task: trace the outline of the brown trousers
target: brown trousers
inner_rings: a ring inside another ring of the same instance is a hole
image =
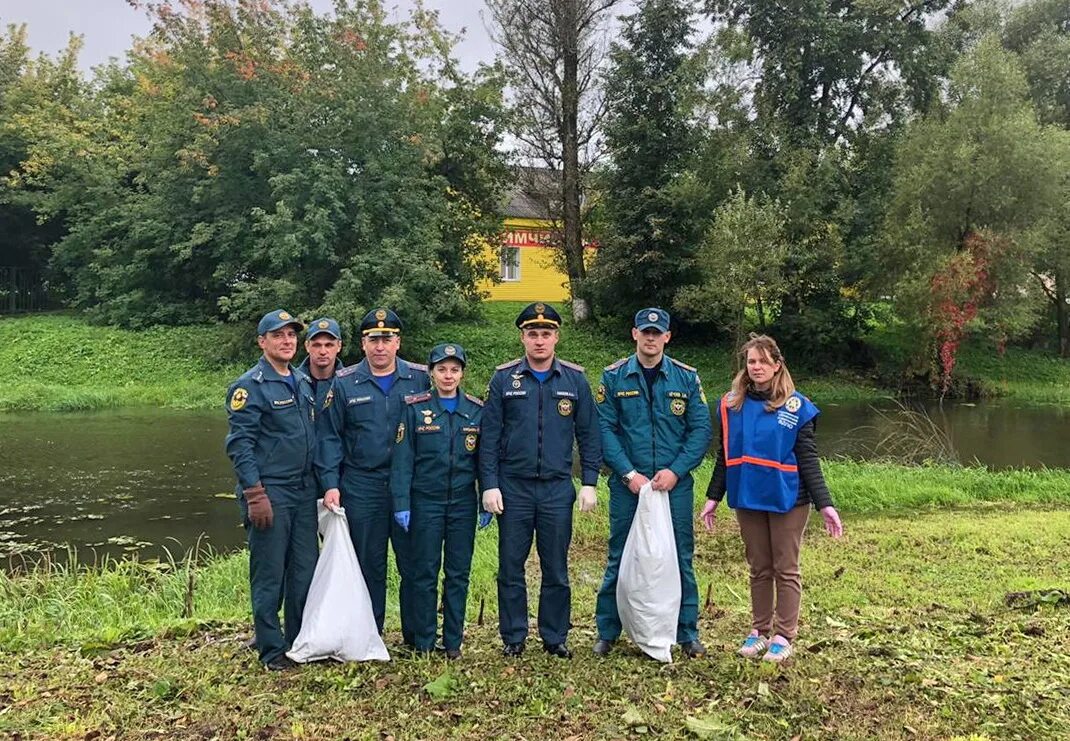
[[[801,597],[800,549],[810,509],[808,504],[802,504],[785,513],[776,513],[740,509],[735,511],[745,548],[746,558],[750,568],[750,586],[752,610],[752,628],[765,636],[780,635],[792,642],[797,634]]]

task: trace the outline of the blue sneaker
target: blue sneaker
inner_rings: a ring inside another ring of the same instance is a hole
[[[768,649],[761,660],[776,663],[781,663],[790,657],[793,652],[791,644],[784,642],[780,642],[775,639],[769,644]]]
[[[745,658],[758,658],[758,655],[767,648],[767,640],[756,632],[747,637],[740,648],[736,653]]]

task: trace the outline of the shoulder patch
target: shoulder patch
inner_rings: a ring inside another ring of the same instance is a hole
[[[342,377],[350,375],[356,372],[358,365],[354,364],[343,368],[337,371],[335,375],[338,377]]]
[[[696,368],[680,361],[675,358],[669,357],[670,361],[674,364],[686,370],[693,372],[697,372]]]
[[[521,362],[522,358],[518,358],[506,362],[500,365],[496,366],[495,371],[504,370],[513,367],[517,365]]]
[[[614,362],[609,365],[605,366],[604,370],[609,371],[616,370],[627,362],[629,358],[625,357]]]
[[[470,401],[481,407],[484,405],[483,400],[478,397],[466,392],[465,397]]]
[[[579,364],[573,363],[569,361],[558,359],[558,362],[563,366],[583,373],[585,372],[585,368]]]
[[[426,391],[421,393],[406,395],[404,398],[404,403],[409,404],[420,403],[431,399],[432,395],[430,391]]]

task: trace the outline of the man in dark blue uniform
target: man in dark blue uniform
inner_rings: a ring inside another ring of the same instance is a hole
[[[389,487],[391,456],[406,396],[420,393],[430,388],[426,367],[397,358],[402,324],[394,311],[380,308],[369,312],[362,321],[360,328],[365,359],[336,373],[332,403],[325,409],[326,418],[322,428],[317,470],[325,491],[324,502],[329,506],[342,505],[346,511],[351,537],[370,595],[378,629],[382,633],[385,615],[388,539],[392,545],[401,582],[399,597],[403,641],[408,645],[415,645],[408,613],[411,600],[408,593],[408,513],[394,513]]]
[[[483,402],[460,389],[466,363],[465,351],[459,344],[445,343],[432,348],[428,361],[433,384],[433,390],[407,397],[405,413],[398,428],[392,460],[391,490],[396,513],[411,512],[410,535],[411,620],[417,652],[432,652],[435,643],[438,607],[438,575],[443,570],[442,621],[443,646],[448,659],[460,659],[471,564],[473,555],[478,506],[478,439],[480,434]],[[481,528],[489,524],[490,514],[480,515]]]
[[[698,592],[692,564],[694,543],[693,520],[694,500],[692,470],[700,464],[709,446],[712,434],[710,415],[697,370],[664,354],[664,348],[671,338],[669,313],[656,307],[638,311],[632,332],[637,352],[606,367],[596,396],[605,461],[613,474],[610,478],[610,534],[607,569],[597,598],[596,617],[599,638],[594,647],[595,654],[606,655],[622,629],[617,607],[616,590],[621,557],[637,508],[639,491],[648,481],[655,490],[668,492],[682,591],[676,639],[685,655],[695,658],[706,654],[698,638]]]
[[[574,440],[578,443],[581,468],[580,510],[591,511],[596,505],[596,485],[601,463],[601,448],[595,404],[582,367],[556,358],[554,350],[559,339],[560,316],[553,307],[540,302],[527,306],[516,319],[525,353],[524,357],[499,366],[491,378],[483,416],[483,432],[480,444],[480,476],[485,510],[499,517],[499,562],[498,581],[499,627],[507,657],[522,654],[529,629],[525,565],[535,535],[542,575],[537,624],[546,651],[563,659],[572,657],[566,643],[570,622],[571,593],[566,562],[572,531],[572,509],[576,496],[571,474]]]
[[[299,367],[311,379],[315,393],[317,412],[324,409],[328,396],[333,397],[331,390],[335,374],[344,367],[339,357],[342,347],[342,339],[340,327],[337,321],[328,317],[323,317],[312,322],[308,328],[305,341],[306,357]]]
[[[284,670],[295,665],[285,654],[299,632],[305,602],[318,557],[316,491],[312,465],[316,449],[314,392],[308,376],[289,365],[296,351],[301,323],[283,309],[266,314],[258,324],[258,344],[264,353],[259,362],[230,386],[227,397],[229,428],[225,446],[237,476],[237,494],[247,532],[250,561],[250,582],[256,646],[261,660],[270,670]],[[278,613],[281,604],[285,604],[285,636],[280,628]]]

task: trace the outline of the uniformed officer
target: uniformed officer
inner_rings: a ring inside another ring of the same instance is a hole
[[[289,312],[280,309],[266,314],[257,325],[257,342],[264,353],[259,362],[230,386],[227,398],[229,425],[226,447],[237,477],[237,494],[247,534],[250,557],[250,583],[256,645],[260,660],[271,670],[283,670],[295,665],[285,654],[299,632],[305,602],[318,557],[316,489],[313,473],[313,461],[316,449],[314,392],[309,377],[289,364],[296,352],[298,333],[304,327]],[[280,628],[278,613],[281,604],[285,604],[285,636]]]
[[[402,585],[399,596],[403,641],[413,646],[413,637],[408,617],[410,599],[406,587],[408,562],[408,514],[394,513],[389,488],[391,455],[406,396],[420,393],[430,388],[426,366],[398,359],[402,322],[393,311],[380,307],[369,312],[361,321],[363,360],[338,372],[335,377],[332,403],[326,408],[317,467],[326,505],[335,507],[340,501],[346,512],[352,541],[368,588],[378,629],[382,633],[385,615],[388,539],[392,545]]]
[[[312,322],[309,326],[306,334],[305,347],[307,355],[299,367],[311,379],[315,393],[317,410],[322,410],[326,403],[332,387],[335,374],[344,367],[339,357],[342,347],[342,339],[340,327],[337,321],[328,317],[323,317]]]
[[[481,429],[483,401],[460,390],[466,364],[465,350],[458,344],[436,344],[428,358],[433,390],[406,397],[406,408],[397,432],[391,467],[391,489],[396,513],[410,513],[410,618],[416,651],[431,653],[436,638],[438,576],[444,560],[443,599],[443,644],[448,659],[460,658],[478,507],[478,441]],[[490,523],[489,513],[480,514],[481,528]]]
[[[685,655],[693,658],[705,655],[705,649],[698,639],[698,592],[692,564],[694,547],[692,470],[700,464],[711,442],[712,430],[708,407],[696,369],[664,354],[664,348],[671,338],[669,313],[659,308],[647,308],[636,313],[632,337],[636,344],[636,353],[605,368],[596,396],[605,460],[612,473],[610,480],[610,535],[606,573],[597,597],[596,618],[599,637],[593,648],[596,654],[607,655],[622,629],[616,602],[617,577],[621,558],[637,507],[639,490],[649,481],[654,489],[668,492],[679,567],[682,593],[676,639]]]
[[[525,564],[535,534],[542,575],[537,624],[546,651],[563,659],[572,657],[566,643],[570,622],[571,595],[567,566],[567,555],[572,533],[572,508],[576,495],[571,475],[574,439],[579,445],[581,471],[580,510],[592,511],[596,504],[596,485],[601,463],[601,449],[595,404],[582,367],[554,357],[559,335],[560,317],[553,307],[540,302],[528,305],[516,319],[525,353],[524,357],[498,366],[490,382],[483,418],[483,430],[480,448],[480,471],[484,510],[499,516],[499,569],[497,581],[500,631],[506,657],[522,654],[528,632],[528,618]]]

